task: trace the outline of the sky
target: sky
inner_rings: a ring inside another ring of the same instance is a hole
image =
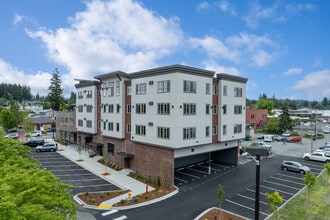
[[[52,75],[56,67],[60,73],[64,97],[75,91],[76,79],[93,79],[97,75],[117,71],[132,72],[169,65],[180,64],[248,78],[246,98],[251,99],[258,99],[261,94],[266,94],[268,98],[287,99],[301,99],[320,102],[324,97],[330,98],[330,1],[326,0],[222,0],[218,1],[178,0],[159,1],[151,0],[23,0],[0,0],[0,83],[18,84],[30,87],[33,95],[47,95]]]

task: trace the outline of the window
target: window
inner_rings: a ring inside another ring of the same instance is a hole
[[[169,115],[170,113],[170,103],[158,103],[158,114],[163,115]]]
[[[101,89],[103,93],[103,97],[106,97],[107,88],[105,87]]]
[[[146,94],[146,83],[139,83],[141,84],[137,84],[136,87],[136,93],[137,95],[142,94]]]
[[[106,105],[104,103],[103,108],[103,112],[106,113]]]
[[[127,133],[131,133],[131,124],[127,124]]]
[[[87,105],[86,112],[92,112],[93,106],[91,105]]]
[[[131,104],[128,104],[127,107],[127,113],[131,113]]]
[[[78,99],[83,99],[83,92],[81,91],[79,92],[78,93]]]
[[[82,105],[78,105],[78,112],[83,112],[83,106]]]
[[[206,115],[209,115],[210,114],[210,110],[211,106],[210,104],[206,104],[206,109],[205,107],[206,113]]]
[[[206,126],[205,129],[205,136],[208,137],[210,136],[210,126]]]
[[[130,97],[131,93],[131,86],[128,86],[127,89],[127,95],[129,95]]]
[[[108,113],[113,113],[114,112],[114,108],[113,104],[110,104],[108,107]]]
[[[83,120],[79,119],[78,121],[78,125],[79,127],[83,127]]]
[[[196,81],[190,81],[184,80],[184,84],[183,87],[184,87],[183,91],[186,93],[196,93],[196,88],[197,84]]]
[[[194,127],[190,127],[188,128],[183,128],[183,139],[186,140],[191,139],[195,139],[196,137],[196,128]]]
[[[217,87],[218,86],[214,85],[212,87],[212,95],[217,95],[218,94]]]
[[[170,91],[170,80],[165,80],[167,81],[161,81],[157,82],[157,92],[160,93],[169,93]]]
[[[138,135],[145,136],[146,134],[146,127],[143,125],[136,125],[136,135]]]
[[[69,122],[72,126],[74,123],[74,119],[73,118],[69,118]]]
[[[242,124],[235,124],[234,127],[234,131],[235,135],[237,133],[242,133]]]
[[[103,122],[103,130],[106,130],[106,122]]]
[[[212,114],[217,114],[217,105],[213,105],[212,108]]]
[[[115,148],[114,144],[110,143],[107,143],[108,153],[109,156],[113,156],[114,154],[114,148]]]
[[[67,123],[68,123],[68,117],[65,117],[64,122]]]
[[[242,114],[242,106],[240,105],[235,105],[234,108],[234,114]]]
[[[87,93],[87,98],[92,98],[92,90],[88,90]]]
[[[255,117],[255,115],[253,113],[251,116],[251,119],[254,119]]]
[[[157,127],[157,137],[159,138],[166,139],[170,139],[170,128],[164,127]]]
[[[210,95],[210,83],[206,83],[206,95]]]
[[[119,132],[120,128],[120,124],[118,123],[116,123],[116,131]]]
[[[227,85],[224,85],[223,88],[223,96],[227,96]]]
[[[120,109],[121,107],[118,103],[116,106],[116,112],[119,113],[120,113]]]
[[[109,131],[113,131],[113,123],[111,122],[109,123],[108,124],[108,129]]]
[[[116,81],[116,96],[119,96],[120,94],[120,81]]]
[[[227,125],[223,125],[223,135],[226,135],[227,133]]]
[[[242,97],[242,88],[238,87],[235,87],[234,90],[234,97]]]
[[[114,82],[108,82],[108,95],[109,97],[114,96]]]
[[[227,105],[224,105],[222,106],[223,112],[224,115],[227,114]]]
[[[92,121],[91,120],[87,120],[86,125],[87,128],[92,128]]]
[[[136,104],[136,114],[146,114],[146,104]]]
[[[212,126],[212,135],[216,135],[217,133],[217,126],[213,125],[215,126]]]
[[[196,104],[190,103],[184,103],[183,106],[183,114],[186,115],[196,115]]]

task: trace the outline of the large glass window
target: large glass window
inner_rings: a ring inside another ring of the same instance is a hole
[[[238,87],[235,87],[234,90],[234,97],[242,97],[242,88]]]
[[[234,108],[234,114],[242,114],[242,105],[235,105]]]
[[[137,95],[142,94],[146,94],[146,83],[139,83],[141,84],[136,84],[136,93]]]
[[[196,93],[197,83],[196,81],[192,81],[184,80],[184,84],[183,87],[184,87],[183,91],[186,93]]]
[[[196,104],[192,103],[184,103],[183,106],[183,114],[186,115],[196,115]]]
[[[196,128],[194,127],[189,127],[187,128],[183,128],[183,139],[186,140],[191,139],[195,139],[196,137]]]
[[[170,92],[170,80],[165,80],[167,81],[158,81],[157,84],[157,92],[160,93],[166,93]]]
[[[163,115],[169,115],[170,113],[170,103],[158,103],[158,114]]]
[[[146,127],[143,125],[136,125],[136,135],[140,135],[145,136],[146,134]]]
[[[159,138],[166,139],[170,139],[170,128],[166,127],[157,127],[157,137]]]
[[[136,104],[136,114],[146,114],[146,104],[144,103],[142,104]]]

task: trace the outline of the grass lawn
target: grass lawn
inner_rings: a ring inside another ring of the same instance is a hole
[[[279,219],[283,220],[286,219],[290,220],[294,219],[305,220],[330,220],[330,179],[328,184],[326,183],[327,179],[327,175],[324,169],[322,173],[317,180],[317,184],[313,188],[311,192],[310,199],[307,199],[307,189],[305,188],[301,193],[291,200],[283,207],[279,211]],[[275,216],[273,216],[268,220],[276,220]]]

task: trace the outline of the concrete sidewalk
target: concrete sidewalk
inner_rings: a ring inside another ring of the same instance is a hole
[[[58,144],[59,148],[57,152],[67,158],[89,171],[109,182],[115,185],[123,190],[131,190],[131,197],[141,194],[146,192],[146,184],[129,177],[128,174],[133,171],[129,169],[123,169],[119,171],[110,168],[105,166],[97,161],[103,157],[99,156],[89,157],[88,151],[82,151],[80,156],[75,145],[64,145]],[[78,194],[74,196],[74,199],[81,205],[88,208],[101,209],[110,209],[114,204],[119,202],[123,199],[128,199],[128,194],[124,194],[115,198],[105,201],[97,207],[98,206],[91,206],[86,204],[78,198]],[[145,203],[139,203],[133,206],[117,207],[115,209],[127,209],[145,205],[156,202],[169,197],[177,193],[177,189],[176,191],[170,194],[156,200],[149,201]],[[148,186],[148,191],[156,190],[152,187]],[[110,175],[105,176],[101,174],[108,172]],[[81,159],[83,161],[77,161]]]

